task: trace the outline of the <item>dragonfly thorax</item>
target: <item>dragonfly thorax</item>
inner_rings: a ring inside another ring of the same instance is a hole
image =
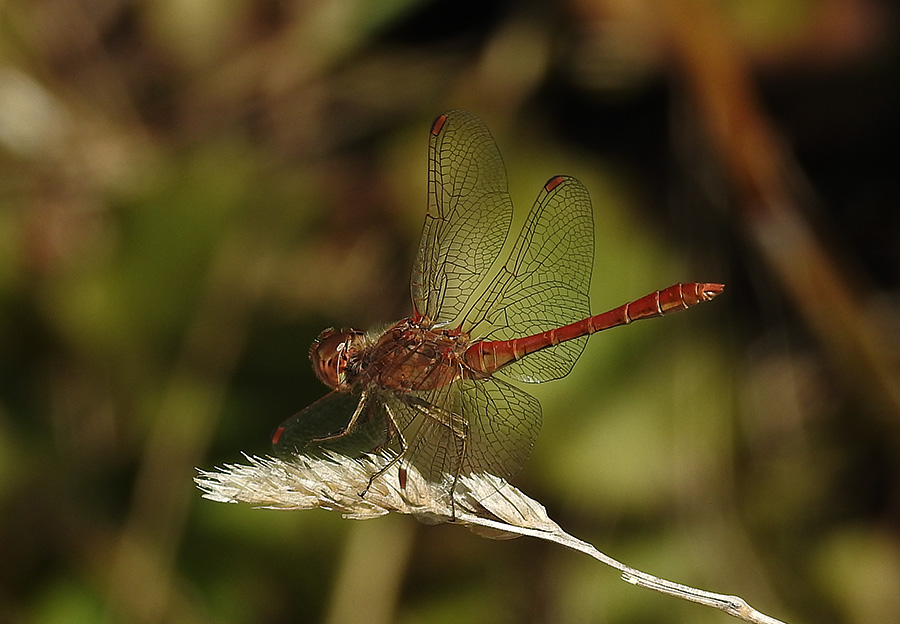
[[[363,332],[352,329],[342,330],[338,332],[332,329],[325,329],[314,342],[311,347],[309,356],[316,374],[322,382],[333,389],[341,391],[348,391],[352,385],[348,380],[348,369],[352,369],[352,363],[362,348],[365,341],[365,336]]]
[[[425,317],[414,316],[400,321],[372,340],[372,346],[360,360],[360,379],[365,383],[374,384],[384,389],[401,392],[433,390],[448,385],[466,373],[462,357],[469,344],[469,336],[457,330],[434,329],[432,321]]]

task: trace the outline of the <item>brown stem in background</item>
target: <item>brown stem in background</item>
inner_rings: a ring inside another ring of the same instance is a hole
[[[712,148],[723,165],[738,198],[741,223],[778,280],[779,286],[800,313],[850,387],[855,388],[883,414],[893,430],[897,432],[896,419],[900,414],[900,375],[888,357],[886,342],[866,314],[869,301],[859,285],[865,280],[848,275],[836,256],[819,238],[801,210],[796,185],[792,183],[797,168],[764,115],[742,59],[729,36],[729,27],[707,0],[669,0],[661,4],[666,8],[662,22],[689,92],[700,111]]]

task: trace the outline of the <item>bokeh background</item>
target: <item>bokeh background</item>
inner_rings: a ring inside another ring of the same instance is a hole
[[[592,193],[598,234],[592,305],[598,312],[678,281],[722,281],[726,294],[689,312],[596,335],[570,377],[532,389],[544,403],[544,432],[516,485],[543,503],[564,528],[631,566],[710,590],[741,595],[762,611],[790,622],[890,622],[900,611],[900,210],[898,9],[888,0],[669,0],[528,2],[391,0],[7,0],[0,4],[0,622],[375,622],[727,622],[726,615],[629,586],[594,560],[536,540],[490,541],[454,526],[423,526],[404,516],[356,523],[324,511],[276,512],[204,501],[192,482],[195,471],[269,452],[268,438],[279,422],[325,393],[306,361],[309,344],[325,326],[372,326],[409,313],[408,275],[425,208],[427,128],[435,115],[455,107],[472,109],[488,123],[504,156],[520,220],[546,178],[563,172],[579,177]]]

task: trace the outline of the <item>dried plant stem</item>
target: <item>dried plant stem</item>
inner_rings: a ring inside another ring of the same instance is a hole
[[[460,476],[450,500],[450,485],[455,481],[449,476],[439,484],[422,479],[413,466],[405,466],[407,473],[406,488],[398,487],[398,461],[382,472],[392,458],[385,455],[371,455],[361,459],[351,459],[334,453],[322,458],[295,456],[286,461],[281,459],[248,457],[249,465],[229,465],[218,471],[202,471],[195,480],[207,499],[222,502],[245,502],[264,508],[293,510],[319,508],[339,511],[346,517],[357,519],[372,518],[392,512],[409,514],[426,523],[452,523],[465,525],[477,533],[489,537],[529,536],[556,543],[588,555],[622,573],[623,580],[642,587],[718,609],[744,621],[756,624],[785,624],[778,620],[759,612],[738,596],[713,593],[663,579],[630,567],[603,553],[590,544],[571,536],[549,518],[544,507],[504,480],[492,475],[479,474]]]
[[[621,578],[632,584],[721,610],[739,619],[756,624],[786,624],[781,621],[759,612],[738,596],[714,593],[664,579],[633,568],[596,549],[593,545],[578,539],[561,530],[557,532],[531,529],[526,527],[511,527],[506,524],[462,513],[459,518],[464,523],[483,526],[553,542],[588,555],[622,572]]]

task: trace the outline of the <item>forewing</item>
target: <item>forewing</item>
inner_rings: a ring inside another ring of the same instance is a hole
[[[509,230],[513,207],[508,192],[506,172],[498,149],[485,124],[473,114],[463,111],[453,111],[439,117],[433,124],[430,139],[428,161],[428,205],[423,232],[411,277],[411,292],[416,312],[438,323],[454,321],[460,317],[470,297],[480,284],[502,248]]]
[[[577,179],[558,175],[546,183],[537,198],[508,260],[481,300],[467,316],[463,329],[470,331],[474,338],[493,340],[507,340],[536,334],[580,320],[590,315],[589,291],[594,251],[593,216],[588,192]],[[534,383],[556,379],[567,375],[584,348],[587,338],[580,338],[538,351],[501,369],[498,373],[515,380]]]
[[[379,448],[390,440],[391,431],[382,403],[364,392],[348,393],[333,391],[285,421],[276,432],[273,442],[275,452],[279,455],[303,454],[317,456],[327,449],[353,458]],[[345,432],[355,413],[356,419],[354,426]]]

